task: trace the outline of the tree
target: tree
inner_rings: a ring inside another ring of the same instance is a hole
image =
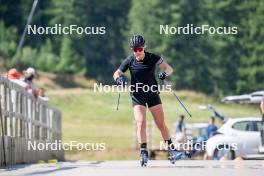
[[[241,48],[241,65],[238,70],[239,76],[238,74],[238,79],[236,83],[237,89],[236,89],[238,93],[251,92],[249,91],[263,90],[264,72],[264,47],[263,43],[264,37],[263,29],[264,23],[264,1],[251,1],[243,4],[245,8],[246,6],[244,13],[246,13],[246,18],[243,18],[242,23],[242,37],[239,41]]]

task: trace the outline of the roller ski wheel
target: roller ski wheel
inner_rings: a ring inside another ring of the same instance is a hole
[[[140,163],[142,167],[146,167],[149,159],[148,156],[148,151],[146,150],[141,150],[140,155]]]

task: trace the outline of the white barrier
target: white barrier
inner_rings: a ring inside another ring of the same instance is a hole
[[[46,101],[35,98],[22,87],[10,81],[3,77],[0,77],[0,151],[0,166],[27,163],[33,163],[39,160],[46,160],[55,158],[59,160],[64,160],[64,150],[58,150],[54,151],[50,150],[28,150],[28,141],[39,143],[43,143],[52,142],[56,140],[61,140],[61,115],[60,111],[53,107]]]

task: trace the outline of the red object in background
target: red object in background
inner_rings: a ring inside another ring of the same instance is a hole
[[[9,70],[7,74],[7,78],[11,80],[14,79],[20,79],[21,74],[14,68],[13,68]]]

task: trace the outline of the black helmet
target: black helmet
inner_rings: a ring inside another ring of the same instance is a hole
[[[139,35],[133,35],[130,40],[130,46],[131,48],[144,47],[145,45],[145,40],[143,36]]]

